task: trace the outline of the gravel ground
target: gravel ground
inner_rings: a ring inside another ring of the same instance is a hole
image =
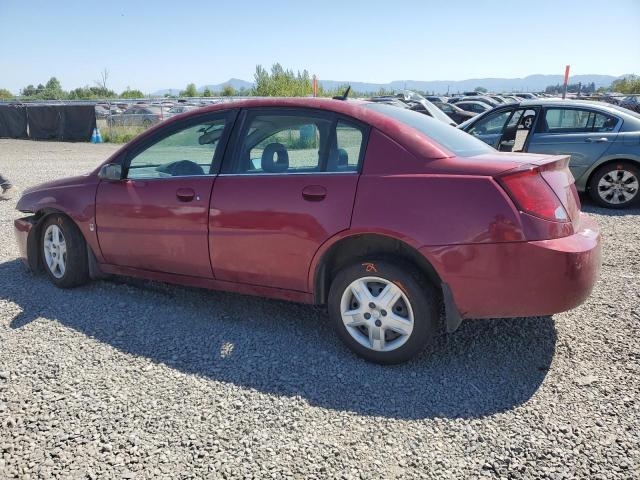
[[[469,321],[413,363],[395,367],[371,366],[350,353],[328,328],[325,314],[310,306],[133,280],[98,282],[68,292],[52,287],[45,277],[29,274],[18,261],[12,228],[14,202],[0,200],[0,478],[590,478],[640,478],[640,210],[612,212],[585,205],[599,222],[604,238],[604,263],[601,277],[590,299],[578,309],[549,318]],[[22,188],[51,179],[90,170],[114,150],[114,146],[0,140],[0,170]]]

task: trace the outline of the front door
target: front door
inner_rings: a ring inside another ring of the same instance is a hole
[[[211,261],[216,279],[302,291],[306,291],[310,263],[322,243],[340,231],[349,228],[367,130],[364,126],[329,113],[302,109],[258,109],[243,112],[242,126],[235,134],[234,151],[225,156],[222,172],[216,180],[211,201],[210,234]]]
[[[123,160],[124,179],[120,181],[101,181],[97,191],[96,204],[96,228],[101,251],[107,263],[115,265],[169,273],[212,278],[208,247],[208,218],[210,198],[217,168],[228,131],[229,113],[216,113],[171,125],[140,146],[133,145],[131,151]]]

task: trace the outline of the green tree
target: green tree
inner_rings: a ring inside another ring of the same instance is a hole
[[[116,93],[108,89],[103,89],[102,87],[96,86],[89,87],[88,85],[84,87],[79,87],[70,91],[67,96],[70,99],[86,99],[111,98],[118,97]]]
[[[295,73],[291,70],[285,70],[278,62],[272,66],[270,74],[261,65],[257,65],[254,77],[255,85],[252,93],[258,96],[282,96],[286,97],[299,96],[306,96],[312,93],[310,76],[307,70]]]
[[[143,98],[144,96],[143,92],[139,90],[131,90],[128,86],[127,89],[120,94],[120,97],[123,98],[128,99]]]
[[[22,89],[21,90],[21,95],[23,96],[30,97],[35,95],[37,91],[35,87],[31,84],[30,84]]]
[[[237,93],[235,89],[232,85],[228,84],[226,86],[225,84],[221,93],[222,96],[235,96],[238,94]]]
[[[63,90],[59,81],[56,77],[51,77],[47,82],[45,86],[43,91],[38,94],[44,99],[53,99],[55,100],[62,99],[66,96]]]
[[[6,89],[0,88],[0,99],[7,99],[14,98],[14,96],[10,91]]]
[[[611,86],[613,91],[625,94],[640,94],[640,77],[635,75],[629,75],[621,79],[614,81]]]
[[[204,88],[203,93],[203,97],[211,97],[212,95],[212,93],[208,86]]]
[[[193,83],[189,83],[186,87],[186,89],[180,92],[180,96],[185,97],[197,97],[198,95],[197,89],[195,84]]]
[[[480,93],[486,93],[488,90],[486,88],[478,86],[478,87],[475,88],[474,91]]]

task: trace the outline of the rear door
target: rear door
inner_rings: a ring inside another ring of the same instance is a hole
[[[622,122],[617,117],[597,111],[583,108],[567,107],[547,107],[544,111],[529,142],[527,151],[531,153],[554,154],[566,154],[571,155],[570,168],[575,178],[579,178],[583,173],[607,151],[618,135],[618,130]]]
[[[309,267],[314,255],[323,242],[342,230],[349,228],[359,174],[368,130],[366,126],[324,111],[297,108],[289,109],[249,109],[242,113],[240,126],[234,134],[233,149],[227,149],[222,172],[217,178],[211,201],[210,234],[211,261],[216,279],[302,291],[306,291]]]

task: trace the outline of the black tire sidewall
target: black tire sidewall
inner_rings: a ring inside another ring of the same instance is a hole
[[[382,364],[395,364],[405,362],[418,355],[437,336],[439,316],[439,302],[435,288],[412,266],[403,262],[397,262],[385,259],[373,258],[375,259],[363,259],[348,266],[339,271],[332,282],[327,305],[331,321],[339,337],[354,352],[369,361]],[[341,311],[341,299],[346,288],[357,279],[369,276],[379,277],[391,281],[401,288],[409,300],[414,316],[414,327],[410,337],[405,344],[394,350],[387,352],[378,352],[365,347],[356,341],[347,330],[342,320]]]
[[[618,169],[627,170],[631,172],[640,180],[640,168],[638,165],[628,162],[617,162],[600,167],[596,171],[592,176],[589,182],[589,196],[596,204],[602,207],[616,209],[622,209],[629,208],[636,205],[640,202],[640,192],[636,193],[636,196],[629,202],[622,204],[612,204],[607,202],[601,198],[598,192],[598,184],[603,176],[612,171]]]
[[[86,246],[84,239],[78,229],[73,222],[63,215],[56,214],[50,216],[45,219],[40,230],[40,240],[39,244],[42,267],[51,281],[57,286],[63,288],[70,288],[84,283],[88,277],[88,272]],[[44,238],[48,227],[55,224],[60,228],[64,237],[66,248],[66,263],[64,275],[60,278],[55,277],[50,270],[46,262],[44,254]]]

